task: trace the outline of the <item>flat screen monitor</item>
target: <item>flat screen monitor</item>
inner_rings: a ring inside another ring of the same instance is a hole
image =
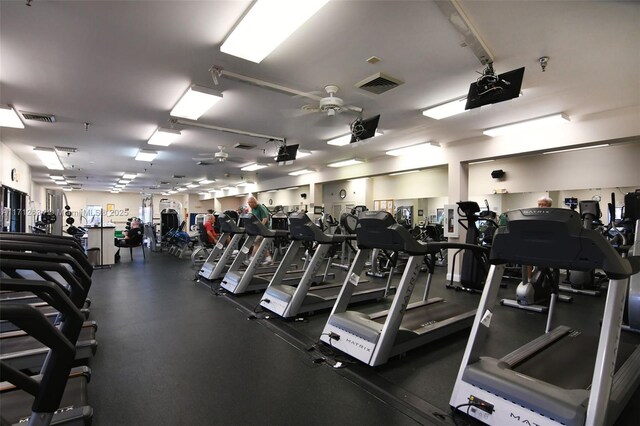
[[[467,110],[477,108],[486,105],[493,104],[509,100],[518,97],[520,93],[525,67],[517,69],[498,75],[496,80],[488,78],[480,78],[478,81],[471,83],[467,98],[465,109]]]
[[[284,145],[280,147],[277,155],[276,162],[280,165],[286,165],[291,164],[296,158],[299,145],[298,144],[294,145]]]
[[[573,210],[574,208],[575,210],[578,206],[578,199],[574,197],[569,197],[564,199],[564,205],[568,207]]]
[[[362,120],[358,120],[353,123],[351,127],[352,133],[350,143],[355,143],[375,136],[375,133],[377,129],[380,117],[380,114],[375,116],[367,119]]]
[[[319,215],[324,213],[324,208],[321,206],[314,206],[314,214],[315,214]]]

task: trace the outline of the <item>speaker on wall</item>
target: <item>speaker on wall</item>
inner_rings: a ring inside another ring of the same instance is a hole
[[[506,173],[501,169],[497,170],[495,170],[491,172],[491,177],[495,179],[499,179],[504,177]]]

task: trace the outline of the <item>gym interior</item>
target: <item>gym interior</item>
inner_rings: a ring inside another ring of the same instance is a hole
[[[0,2],[0,317],[0,415],[3,424],[184,425],[306,424],[405,425],[636,425],[640,416],[640,165],[639,4],[631,2],[356,1],[318,0],[279,46],[257,58],[234,52],[235,32],[268,2],[48,2]],[[300,6],[293,1],[263,22],[253,47]],[[181,99],[190,93],[210,96],[210,103],[196,117],[178,109]]]

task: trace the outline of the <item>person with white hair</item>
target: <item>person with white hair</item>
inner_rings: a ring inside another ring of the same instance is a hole
[[[124,230],[124,238],[118,239],[115,241],[115,245],[118,247],[118,251],[116,252],[115,257],[116,262],[120,259],[120,247],[135,247],[139,246],[142,242],[143,238],[143,232],[141,226],[141,220],[138,218],[134,218],[131,222],[130,229]]]
[[[257,217],[266,227],[269,227],[269,218],[270,214],[264,205],[258,203],[256,198],[254,196],[250,196],[247,201],[249,206],[251,209],[251,213]],[[274,264],[269,250],[265,250],[265,259],[262,265],[269,265]],[[256,253],[263,238],[262,236],[258,236],[255,241],[253,247],[253,256]]]

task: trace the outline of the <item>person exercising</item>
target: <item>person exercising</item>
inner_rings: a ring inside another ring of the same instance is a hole
[[[540,208],[551,208],[553,203],[553,201],[550,197],[546,196],[541,196],[537,201],[537,206]],[[533,274],[533,266],[527,265],[525,266],[526,270],[526,275],[529,282],[530,282]]]
[[[269,213],[265,206],[258,204],[257,200],[254,196],[248,197],[248,204],[251,209],[251,213],[257,217],[268,229],[269,226]],[[262,265],[270,265],[274,263],[271,256],[269,250],[265,250],[265,259]],[[255,241],[253,247],[252,253],[255,255],[263,238],[262,236],[257,236]],[[253,259],[251,257],[250,261]]]
[[[219,236],[216,232],[214,227],[215,225],[215,216],[212,214],[207,214],[205,217],[204,223],[203,225],[208,238],[208,242],[211,244],[217,244]]]

